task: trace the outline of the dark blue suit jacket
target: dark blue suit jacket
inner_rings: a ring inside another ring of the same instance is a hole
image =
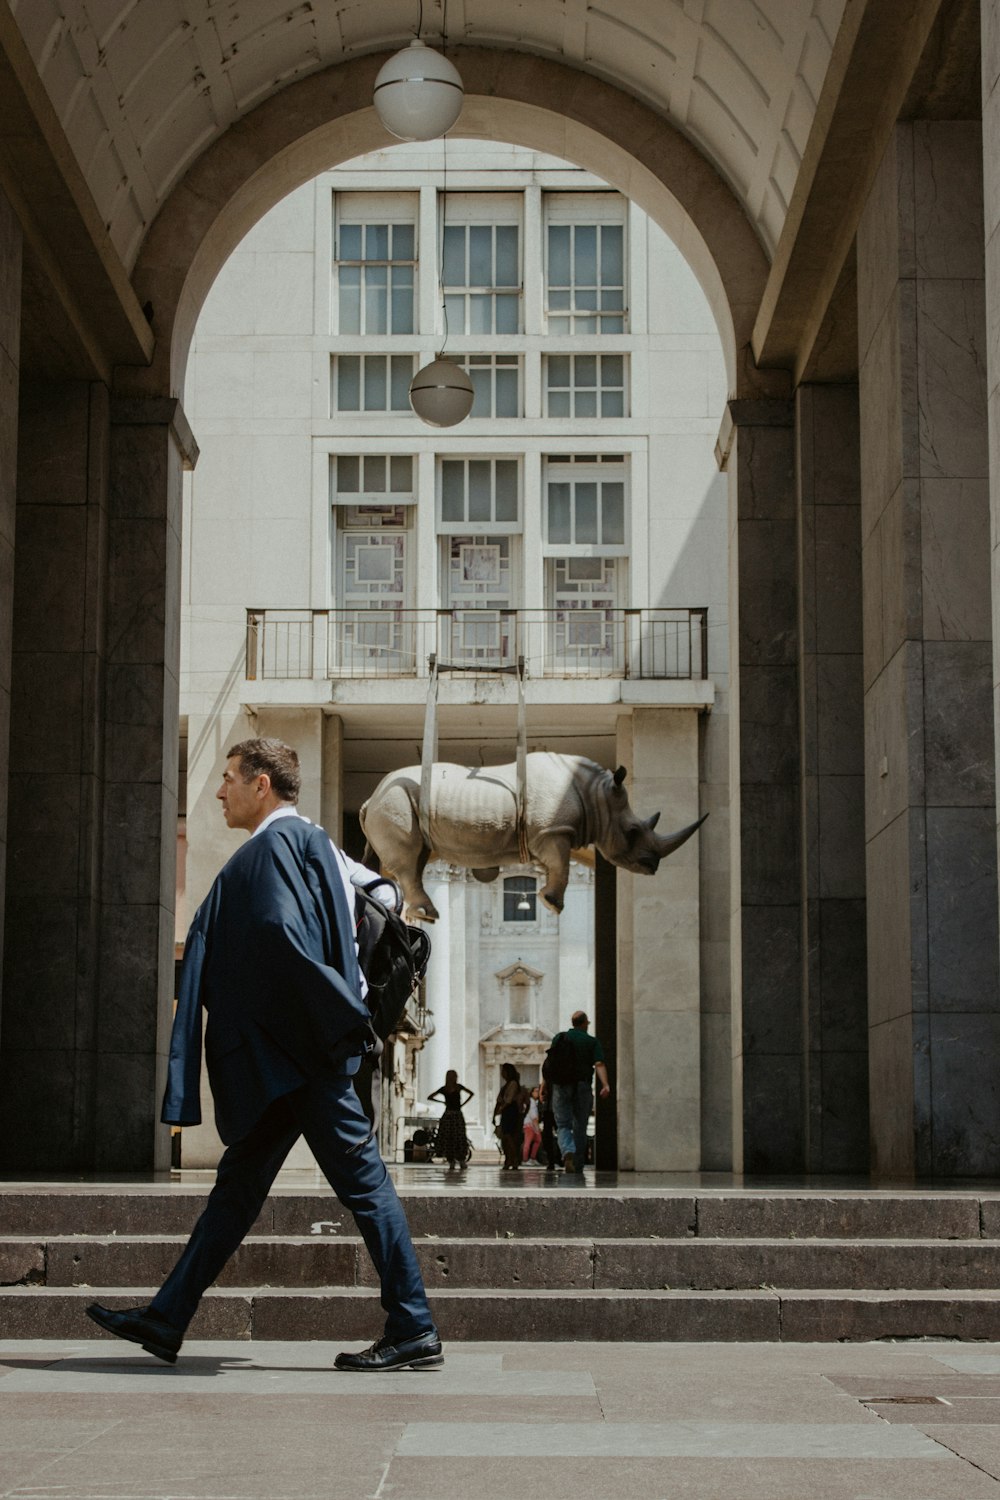
[[[325,831],[301,818],[284,816],[247,841],[227,862],[195,916],[186,941],[161,1119],[168,1124],[200,1124],[201,1008],[208,1010],[205,1051],[219,1134],[226,1145],[244,1137],[274,1099],[300,1086],[315,1072],[343,1065],[345,1059],[362,1051],[372,1038],[357,965],[353,921],[337,863]]]

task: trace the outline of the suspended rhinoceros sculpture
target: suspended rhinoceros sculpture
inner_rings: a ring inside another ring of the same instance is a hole
[[[659,813],[643,821],[631,810],[624,786],[625,767],[612,773],[587,758],[537,751],[526,756],[523,827],[518,828],[517,765],[471,768],[449,763],[434,763],[431,769],[429,808],[421,819],[421,767],[408,767],[385,776],[360,811],[360,821],[369,846],[366,863],[374,850],[384,869],[399,881],[406,899],[408,920],[434,921],[439,915],[421,882],[424,868],[431,857],[472,870],[483,882],[497,878],[501,866],[535,861],[547,872],[541,898],[557,913],[563,908],[571,851],[593,845],[614,865],[637,874],[655,875],[660,861],[682,845],[699,827],[703,818],[666,837],[654,833]]]

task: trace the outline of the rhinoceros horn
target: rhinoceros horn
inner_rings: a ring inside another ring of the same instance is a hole
[[[676,832],[668,835],[656,837],[654,841],[659,859],[663,859],[683,845],[701,826],[708,814],[706,813],[696,821]],[[653,826],[659,816],[657,812],[649,821],[649,827]]]

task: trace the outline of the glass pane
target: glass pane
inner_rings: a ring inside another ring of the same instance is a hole
[[[570,500],[570,485],[566,483],[553,483],[548,485],[548,543],[572,543]]]
[[[470,415],[474,418],[481,417],[489,417],[493,415],[491,407],[492,397],[492,384],[490,371],[486,369],[473,367],[469,371],[474,391],[474,400]]]
[[[360,471],[359,458],[355,456],[343,456],[337,459],[337,493],[357,493],[359,489],[359,475]]]
[[[398,260],[414,260],[414,226],[406,224],[397,224],[392,226],[392,258]]]
[[[575,300],[575,305],[578,309],[587,310],[596,310],[598,305],[598,295],[596,289],[592,288],[577,288]]]
[[[565,334],[571,332],[570,319],[564,316],[550,317],[548,321],[548,326],[550,334]]]
[[[624,359],[620,356],[603,356],[601,363],[601,376],[602,384],[606,386],[622,386],[624,382]]]
[[[518,417],[518,373],[516,369],[500,369],[496,375],[496,407],[495,416],[500,417]]]
[[[596,316],[582,316],[574,319],[573,328],[574,333],[579,335],[594,334],[598,332],[597,320]]]
[[[575,408],[574,415],[578,418],[597,417],[597,392],[592,390],[577,390],[575,394]]]
[[[496,286],[514,287],[519,285],[518,264],[518,227],[513,225],[499,225],[496,230]]]
[[[597,487],[595,483],[586,482],[575,485],[575,541],[579,544],[594,544],[598,542],[597,521]]]
[[[360,357],[344,356],[337,360],[337,408],[341,411],[359,411],[360,385]]]
[[[468,514],[470,522],[487,522],[493,520],[492,509],[491,463],[486,460],[471,460],[469,464],[469,507]]]
[[[443,461],[442,466],[442,521],[447,522],[459,522],[465,520],[465,484],[464,463],[460,461]]]
[[[363,485],[365,493],[384,493],[386,488],[386,458],[381,455],[364,456],[363,463],[363,470],[364,478]]]
[[[575,384],[579,387],[594,387],[597,383],[597,361],[596,356],[581,356],[576,356],[575,365]]]
[[[444,285],[457,286],[466,286],[465,254],[466,232],[465,226],[446,225],[444,231],[443,274]]]
[[[519,299],[517,295],[500,294],[495,298],[496,306],[496,333],[518,333]]]
[[[624,545],[624,484],[617,482],[605,483],[602,489],[602,532],[601,541],[608,545]]]
[[[550,356],[547,361],[547,374],[548,386],[551,392],[553,387],[568,387],[570,383],[570,356]]]
[[[614,286],[623,284],[623,225],[603,225],[601,237],[601,284]]]
[[[602,393],[601,406],[601,416],[607,418],[620,417],[624,416],[624,393],[620,390],[606,390]]]
[[[389,225],[370,224],[366,226],[365,247],[365,260],[389,260]]]
[[[412,458],[407,455],[402,456],[394,456],[390,458],[390,487],[393,492],[400,493],[412,493]]]
[[[597,282],[597,225],[577,225],[575,229],[574,260],[575,281],[577,285],[596,286]]]
[[[607,334],[620,333],[624,333],[624,320],[621,316],[615,317],[604,316],[601,320],[601,331]],[[587,319],[587,323],[596,323],[595,319]],[[581,332],[594,330],[586,330],[581,327],[577,330]]]
[[[449,334],[461,333],[465,331],[465,297],[461,294],[445,295],[444,302],[445,328]]]
[[[548,242],[548,278],[550,286],[559,287],[566,287],[570,285],[570,225],[555,225],[549,227]]]
[[[548,306],[550,310],[556,311],[560,311],[569,309],[571,305],[571,293],[568,291],[556,291],[550,292],[548,300]]]
[[[550,391],[548,397],[548,407],[547,414],[551,417],[567,417],[571,416],[570,395],[569,390],[555,391]]]
[[[490,287],[494,285],[493,276],[493,231],[490,225],[474,225],[469,227],[469,282],[470,286]]]
[[[490,294],[474,294],[469,297],[469,326],[467,331],[471,333],[492,333],[492,307],[493,299]]]
[[[342,333],[360,333],[360,268],[355,266],[341,267],[339,293],[339,328]]]
[[[339,258],[343,260],[357,260],[361,259],[362,226],[358,224],[344,224],[340,226],[339,241]]]
[[[499,460],[496,464],[496,494],[495,517],[497,522],[516,523],[518,519],[518,466],[515,460]]]
[[[370,411],[384,411],[386,407],[386,360],[384,356],[367,356],[365,361],[364,378],[364,409]]]
[[[601,306],[602,310],[611,311],[618,311],[622,309],[624,304],[623,292],[620,288],[601,291]]]
[[[413,315],[413,295],[412,288],[408,287],[399,288],[394,286],[392,294],[392,323],[391,332],[395,334],[407,334],[414,332]]]
[[[395,411],[406,411],[409,405],[408,398],[409,385],[412,378],[412,359],[408,356],[392,356],[391,361],[391,409]]]

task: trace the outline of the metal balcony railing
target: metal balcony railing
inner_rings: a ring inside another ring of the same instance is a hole
[[[527,675],[536,678],[619,678],[696,680],[707,678],[707,608],[612,609],[589,607],[540,610],[460,608],[422,612],[389,607],[382,609],[309,610],[247,609],[246,676],[249,680],[363,679],[426,676],[429,655],[444,663],[493,669],[525,660]]]

